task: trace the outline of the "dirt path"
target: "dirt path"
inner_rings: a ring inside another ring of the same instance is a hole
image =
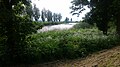
[[[64,61],[60,61],[52,62],[44,64],[40,64],[31,66],[32,67],[120,67],[120,46],[116,47],[115,47],[111,49],[107,50],[105,50],[92,54],[85,58],[81,59],[70,60]]]

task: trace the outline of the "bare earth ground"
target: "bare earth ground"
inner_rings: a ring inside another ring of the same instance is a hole
[[[112,48],[108,50],[103,50],[99,52],[94,53],[90,55],[85,58],[81,59],[69,60],[63,61],[59,61],[51,62],[43,64],[30,65],[30,66],[27,65],[23,66],[25,65],[19,67],[120,67],[120,46],[118,46],[113,48]]]
[[[111,49],[107,50],[105,50],[101,51],[88,56],[89,57],[87,57],[83,59],[78,59],[65,61],[53,62],[48,63],[44,64],[33,65],[32,67],[120,67],[120,46],[118,46]]]

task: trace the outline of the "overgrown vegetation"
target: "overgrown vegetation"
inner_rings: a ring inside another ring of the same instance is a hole
[[[50,61],[62,59],[72,59],[74,58],[87,56],[89,54],[103,49],[107,49],[117,45],[118,44],[120,40],[114,32],[114,26],[111,32],[110,31],[108,36],[102,35],[107,33],[108,29],[109,29],[108,25],[108,21],[114,22],[116,29],[118,35],[120,35],[120,25],[119,21],[120,13],[119,9],[120,9],[119,5],[120,1],[118,0],[113,1],[111,0],[110,1],[104,0],[103,4],[103,1],[98,1],[94,2],[93,0],[90,1],[86,0],[83,1],[75,0],[72,2],[73,4],[72,8],[73,12],[79,9],[80,9],[79,13],[84,10],[83,7],[88,5],[92,9],[90,13],[87,14],[89,15],[85,17],[85,21],[87,19],[92,22],[94,21],[97,25],[98,29],[103,31],[103,34],[101,32],[94,28],[92,29],[90,25],[86,23],[81,23],[75,26],[75,29],[59,31],[52,31],[40,33],[36,33],[36,29],[40,29],[44,26],[49,25],[62,24],[60,23],[56,23],[61,20],[62,17],[61,14],[55,14],[54,12],[53,19],[55,20],[52,20],[52,15],[51,11],[48,10],[46,16],[46,11],[42,13],[41,17],[43,22],[41,23],[36,22],[32,22],[33,20],[33,15],[34,13],[34,18],[37,22],[40,16],[39,11],[35,6],[36,11],[33,12],[31,2],[30,0],[1,0],[0,5],[0,65],[5,64],[25,63],[33,63]],[[45,22],[46,17],[49,22]],[[67,17],[66,22],[69,20]],[[101,5],[105,5],[102,8]],[[112,10],[111,9],[111,8],[116,8]],[[81,5],[81,8],[77,8],[80,7]],[[109,3],[107,4],[104,3]],[[106,12],[107,9],[107,14]]]
[[[73,27],[76,29],[80,29],[83,28],[81,29],[91,28],[94,26],[92,25],[91,25],[85,22],[80,22]]]
[[[17,60],[17,58],[15,63],[19,62],[20,63],[36,63],[52,61],[56,60],[65,59],[72,59],[80,57],[84,57],[91,53],[105,49],[107,49],[111,48],[115,46],[119,43],[119,40],[116,34],[115,35],[115,31],[112,27],[109,31],[109,35],[108,36],[101,34],[103,33],[96,28],[94,27],[88,27],[89,25],[84,25],[84,24],[85,23],[79,23],[81,24],[77,24],[78,26],[83,24],[83,25],[85,26],[81,27],[76,27],[72,29],[69,30],[55,31],[42,32],[42,33],[31,34],[26,37],[25,43],[21,43],[27,45],[23,48],[26,50],[21,51],[24,53],[20,53],[20,57],[18,57],[22,59]],[[6,52],[4,51],[6,47],[6,46],[3,45],[5,42],[7,38],[5,36],[0,38],[0,60],[5,63],[11,63],[7,61],[10,59],[6,57]],[[39,26],[38,27],[42,26],[42,23],[34,22],[32,23],[36,26],[37,25]],[[38,25],[40,24],[41,24],[40,26]],[[45,24],[44,22],[43,24]],[[47,22],[46,23],[47,25]]]
[[[104,0],[95,0],[97,1],[93,0],[80,0],[82,1],[78,0],[74,0],[70,3],[72,3],[72,6],[70,7],[72,10],[71,12],[74,16],[75,14],[80,15],[80,13],[81,13],[85,10],[86,10],[85,6],[89,6],[87,7],[90,8],[90,12],[87,13],[84,19],[86,21],[89,23],[94,24],[92,23],[96,23],[97,26],[99,30],[103,31],[103,34],[107,35],[107,32],[109,28],[108,24],[110,23],[108,22],[114,21],[114,22],[116,26],[116,31],[119,36],[120,34],[120,18],[119,20],[120,16],[120,6],[119,8],[120,4],[120,0],[108,0],[110,1]]]
[[[13,0],[10,1],[6,0],[1,0],[0,5],[0,13],[1,11],[0,16],[0,66],[2,63],[7,64],[13,64],[15,62],[19,62],[19,59],[22,59],[22,57],[24,53],[24,52],[26,49],[26,44],[27,44],[25,40],[26,36],[30,35],[28,34],[36,33],[36,31],[33,24],[32,23],[30,11],[26,10],[28,9],[30,10],[29,6],[30,7],[31,6],[30,1],[22,0],[21,1],[17,0],[15,0],[13,3]]]
[[[103,49],[107,49],[117,45],[117,44],[119,41],[115,34],[111,34],[108,36],[103,35],[102,32],[101,32],[96,29],[79,29],[81,30],[73,29],[75,30],[71,30],[55,31],[54,32],[52,31],[46,32],[35,34],[28,36],[28,42],[27,40],[28,45],[26,46],[29,46],[25,49],[27,49],[25,53],[25,57],[23,57],[25,62],[35,63],[36,62],[43,62],[56,60],[61,59],[71,59],[81,57],[87,56],[89,54]]]

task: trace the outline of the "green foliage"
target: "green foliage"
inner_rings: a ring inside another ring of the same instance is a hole
[[[66,24],[67,23],[69,23],[69,18],[67,16],[65,19]]]
[[[104,0],[89,0],[91,1],[87,0],[80,0],[82,1],[78,0],[74,0],[70,3],[72,3],[72,7],[70,8],[74,11],[70,12],[74,14],[72,15],[76,14],[80,15],[81,12],[85,10],[85,6],[89,6],[87,7],[90,8],[91,11],[88,13],[87,14],[85,18],[86,21],[87,19],[88,23],[96,23],[99,30],[103,31],[103,35],[104,33],[106,36],[107,32],[107,31],[109,27],[108,28],[108,23],[111,21],[116,21],[113,23],[116,23],[116,31],[119,36],[120,34],[120,18],[119,20],[120,16],[120,6],[119,8],[120,4],[120,1],[118,0],[108,0],[110,1]]]
[[[46,16],[45,18],[46,10],[44,8],[41,12],[41,18],[44,23],[45,21],[45,20]]]
[[[100,32],[96,29],[82,29],[78,30],[74,29],[75,30],[70,30],[56,31],[54,32],[52,31],[40,33],[28,36],[27,39],[28,46],[27,49],[25,56],[27,56],[23,58],[25,58],[25,61],[30,62],[43,62],[56,60],[61,59],[72,59],[74,58],[87,56],[88,54],[101,50],[110,48],[118,44],[119,40],[117,38],[114,34],[108,35],[110,36],[105,36]]]
[[[60,22],[62,18],[62,17],[61,13],[53,13],[49,10],[47,10],[44,8],[43,10],[42,8],[41,14],[41,18],[44,23],[46,18],[48,22],[58,22],[59,21]]]
[[[59,23],[62,18],[61,13],[57,14],[59,13],[53,13],[53,20],[54,22],[58,22],[59,20]]]
[[[62,17],[61,12],[60,14],[59,12],[58,17],[59,23],[61,21]]]
[[[83,28],[81,29],[90,28],[93,26],[89,24],[84,22],[80,22],[73,27],[76,29],[80,29]]]
[[[40,29],[45,25],[41,22],[37,22],[35,21],[31,23],[34,25],[34,26],[36,30]]]
[[[70,59],[79,57],[83,57],[89,54],[103,49],[107,49],[112,47],[116,45],[119,41],[119,39],[114,35],[116,34],[110,34],[109,36],[105,36],[101,34],[102,33],[95,29],[81,29],[79,30],[75,29],[71,30],[57,31],[53,32],[53,31],[46,32],[34,34],[31,33],[36,32],[35,30],[39,28],[40,26],[40,28],[45,25],[55,24],[57,24],[52,22],[50,23],[44,23],[40,24],[36,22],[33,22],[32,24],[30,11],[27,10],[27,6],[30,6],[30,2],[29,0],[25,0],[21,0],[21,2],[18,0],[2,0],[2,4],[0,1],[0,64],[4,63],[4,64],[16,62],[28,63],[32,63],[49,61],[59,59],[64,59],[68,58]],[[87,4],[86,0],[84,0],[83,3],[85,5]],[[78,1],[77,5],[79,5],[80,1]],[[46,19],[42,20],[45,21],[45,20]],[[30,9],[31,11],[31,6]],[[31,34],[33,35],[30,35]]]
[[[69,8],[73,10],[71,12],[74,16],[75,14],[80,15],[80,13],[83,13],[81,12],[85,10],[84,6],[88,5],[89,4],[90,4],[88,0],[72,0],[71,4],[72,2],[72,6]]]
[[[11,64],[15,62],[17,63],[18,61],[18,64],[22,56],[22,53],[23,55],[25,50],[26,44],[26,43],[25,39],[27,35],[31,34],[36,32],[36,30],[35,30],[31,20],[31,16],[28,14],[27,9],[26,7],[30,5],[30,3],[25,0],[24,1],[22,0],[21,1],[15,0],[5,0],[1,3],[0,4],[1,6],[2,4],[2,7],[0,6],[1,7],[0,10],[1,11],[0,16],[0,31],[1,29],[0,34],[0,58],[1,56],[0,61],[0,63],[9,64],[9,63]]]
[[[47,10],[46,17],[48,22],[52,21],[52,12],[49,10]]]
[[[40,13],[38,7],[37,9],[36,5],[34,5],[33,12],[33,16],[36,22],[37,20],[38,22],[39,16],[40,18]]]

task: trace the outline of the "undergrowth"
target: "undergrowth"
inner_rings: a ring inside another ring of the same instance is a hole
[[[107,36],[103,35],[101,32],[96,29],[75,29],[71,30],[55,31],[44,32],[35,34],[28,36],[28,40],[27,41],[28,45],[27,45],[28,47],[26,51],[26,58],[24,58],[28,61],[29,58],[29,61],[34,63],[35,62],[44,62],[56,60],[63,59],[71,59],[75,58],[82,57],[86,56],[91,53],[105,49],[112,48],[110,47],[116,46],[119,41],[115,34],[110,34]]]

